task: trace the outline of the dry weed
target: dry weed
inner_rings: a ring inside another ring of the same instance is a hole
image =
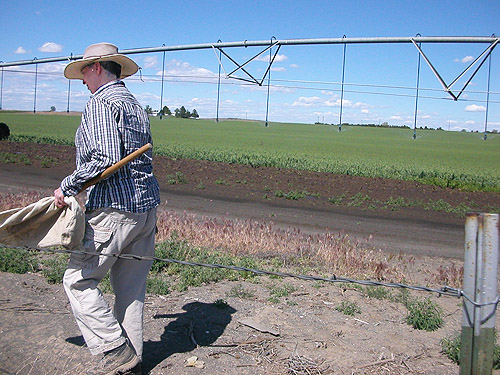
[[[180,239],[184,239],[195,246],[220,249],[234,255],[241,255],[254,256],[262,258],[271,257],[279,257],[283,259],[285,265],[288,260],[292,259],[309,262],[309,265],[322,265],[329,273],[338,275],[381,280],[401,281],[405,277],[395,265],[391,265],[382,250],[369,249],[369,241],[363,241],[356,240],[344,233],[331,233],[307,234],[296,228],[287,230],[273,227],[273,223],[248,220],[220,220],[215,218],[201,217],[186,213],[180,215],[175,212],[166,210],[160,210],[158,216],[158,241],[162,241],[176,233]]]

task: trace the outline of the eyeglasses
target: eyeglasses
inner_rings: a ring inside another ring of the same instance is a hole
[[[83,75],[84,74],[89,70],[86,68],[89,68],[95,64],[95,62],[91,62],[93,63],[88,64],[83,67],[82,68],[80,71]],[[85,73],[84,70],[87,69],[87,70]]]

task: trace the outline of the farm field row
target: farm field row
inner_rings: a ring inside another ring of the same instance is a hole
[[[198,159],[251,165],[324,172],[369,177],[377,177],[404,180],[411,180],[444,187],[458,188],[475,191],[500,191],[500,170],[496,161],[500,159],[500,136],[491,133],[486,141],[482,139],[482,134],[417,129],[417,139],[412,139],[413,130],[398,128],[378,128],[358,126],[343,126],[340,133],[335,126],[311,124],[270,123],[268,127],[257,121],[229,120],[223,121],[182,119],[170,117],[161,119],[154,117],[151,121],[156,153],[177,159]],[[80,120],[80,115],[42,114],[0,111],[0,122],[8,123],[13,140],[28,140],[47,143],[71,144]]]

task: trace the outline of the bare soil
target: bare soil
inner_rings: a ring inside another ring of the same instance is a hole
[[[145,311],[145,343],[143,369],[152,375],[169,374],[458,374],[458,367],[441,352],[440,340],[460,333],[462,300],[419,292],[411,293],[416,298],[432,298],[443,310],[444,326],[435,332],[418,331],[406,324],[407,310],[401,303],[367,297],[361,290],[351,285],[322,284],[294,279],[278,280],[260,276],[258,282],[226,282],[189,289],[186,293],[174,292],[164,296],[147,295]],[[418,183],[236,165],[194,160],[177,160],[156,156],[154,166],[166,209],[191,212],[203,216],[272,221],[276,226],[297,228],[305,232],[342,231],[355,237],[372,238],[374,245],[386,252],[414,254],[416,260],[412,270],[415,275],[425,275],[431,267],[452,262],[459,265],[463,256],[463,232],[464,218],[457,215],[412,207],[394,207],[393,211],[380,204],[392,197],[428,201],[444,200],[454,206],[464,203],[483,211],[500,204],[500,194],[463,192],[423,185]],[[20,275],[0,273],[0,374],[81,374],[93,359],[84,345],[61,286],[48,284],[39,274]],[[74,167],[74,147],[0,142],[0,152],[29,156],[32,164],[0,163],[0,193],[26,190],[46,190],[49,194]],[[348,199],[336,206],[327,199],[342,194],[346,197],[367,196],[371,198],[354,208]],[[273,302],[269,301],[271,288],[284,285],[293,286],[293,292]],[[343,302],[355,302],[362,312],[350,317],[335,309]],[[306,197],[296,200],[277,197],[276,192],[307,192]],[[195,366],[187,366],[187,359],[195,356]],[[184,181],[173,181],[177,171]],[[390,289],[394,296],[400,289]]]

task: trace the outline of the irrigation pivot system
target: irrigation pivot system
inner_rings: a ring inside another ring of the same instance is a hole
[[[152,47],[120,50],[119,53],[126,55],[163,52],[163,64],[165,59],[165,52],[193,50],[213,49],[219,64],[219,80],[218,84],[220,90],[220,81],[221,67],[227,78],[242,80],[256,85],[263,86],[267,78],[268,93],[266,113],[266,126],[269,103],[269,91],[271,68],[279,51],[282,46],[321,45],[344,45],[343,53],[341,91],[343,96],[346,45],[351,44],[413,44],[418,51],[418,61],[415,103],[414,138],[417,119],[419,89],[420,59],[424,60],[435,76],[444,90],[454,101],[458,100],[473,78],[489,58],[488,79],[488,89],[486,102],[486,113],[484,139],[486,139],[490,83],[491,55],[498,43],[500,38],[493,35],[489,37],[475,37],[471,36],[459,37],[423,37],[418,34],[413,37],[383,37],[349,38],[344,35],[342,38],[298,39],[277,40],[274,36],[268,40],[253,41],[225,42],[219,41],[212,43]],[[428,43],[459,43],[486,44],[484,51],[467,66],[450,84],[446,82],[423,50],[421,45]],[[79,59],[84,55],[72,55],[68,56],[8,62],[0,62],[0,66],[2,74],[0,84],[0,110],[2,107],[3,77],[4,68],[25,65],[35,65],[52,62],[66,62]],[[262,77],[258,78],[251,74],[244,68],[247,64],[263,55],[269,50],[269,63]],[[239,47],[262,47],[261,51],[243,63],[238,63],[226,50]],[[226,71],[222,62],[222,54],[237,67],[231,71]],[[471,70],[473,70],[463,87],[454,91],[455,84]],[[342,120],[342,106],[339,115],[339,131],[341,130]],[[219,106],[219,90],[217,100],[217,109]],[[162,95],[163,93],[163,72],[162,74]],[[237,71],[244,76],[236,76]],[[160,108],[163,108],[163,103],[160,103]],[[36,95],[36,82],[35,84],[35,97]]]

